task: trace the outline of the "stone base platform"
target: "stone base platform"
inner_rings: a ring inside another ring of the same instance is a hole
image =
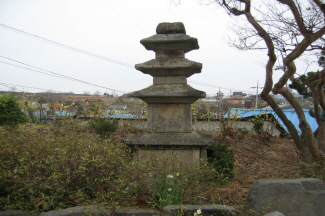
[[[188,164],[189,163],[199,163],[201,159],[206,160],[207,158],[206,148],[210,145],[214,143],[212,135],[206,134],[199,134],[195,132],[191,133],[150,133],[144,134],[134,135],[124,140],[135,152],[135,159],[140,159],[140,160],[152,158],[159,158],[169,160],[174,160],[176,164],[180,165],[182,163]]]

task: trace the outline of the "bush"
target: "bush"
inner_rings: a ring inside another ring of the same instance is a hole
[[[35,129],[28,127],[23,127],[16,130],[14,132],[0,129],[0,210],[11,209],[17,209],[43,211],[48,210],[92,203],[94,200],[98,203],[102,202],[114,204],[118,197],[128,197],[121,192],[129,184],[127,175],[122,174],[124,165],[128,164],[130,157],[127,149],[125,145],[119,142],[111,142],[107,140],[98,140],[96,136],[86,133],[76,124],[66,121],[65,124],[60,124],[51,127],[41,126],[38,125]]]
[[[263,130],[264,120],[264,116],[260,115],[254,115],[254,117],[249,120],[249,121],[253,123],[253,129],[257,134],[261,134]]]
[[[26,125],[11,131],[0,128],[0,210],[13,209],[40,211],[46,211],[55,209],[94,204],[108,206],[112,212],[120,206],[137,206],[146,207],[152,204],[152,197],[163,196],[158,194],[159,188],[173,188],[177,194],[167,193],[168,198],[173,198],[171,203],[183,199],[184,204],[213,202],[212,195],[216,186],[223,182],[215,179],[218,174],[208,163],[198,167],[198,163],[180,167],[173,166],[173,161],[178,157],[174,155],[170,155],[164,160],[156,156],[147,160],[133,160],[128,147],[122,142],[121,137],[113,136],[108,139],[98,139],[97,134],[87,132],[90,127],[74,119],[66,119],[50,126],[36,125],[30,126]],[[164,176],[167,181],[159,181],[159,177]],[[170,174],[176,178],[166,178]],[[198,197],[207,197],[206,201]],[[159,186],[159,182],[165,183]]]
[[[159,209],[163,209],[165,206],[170,205],[178,205],[182,204],[183,198],[183,193],[181,185],[178,181],[177,176],[178,178],[179,174],[178,172],[175,176],[170,174],[166,175],[157,174],[159,175],[157,175],[152,187],[153,189],[153,197],[152,199],[154,203]]]
[[[90,125],[95,131],[98,134],[103,138],[106,138],[116,131],[118,127],[118,121],[117,119],[109,120],[103,118],[97,117],[90,121]]]
[[[325,179],[325,162],[321,160],[322,161],[314,162],[300,162],[298,168],[297,172],[298,174],[297,178],[318,178],[324,181]]]
[[[5,94],[6,95],[0,95],[0,125],[4,125],[13,126],[20,124],[18,123],[23,123],[27,122],[27,116],[22,112],[17,98],[13,96]]]
[[[233,179],[234,177],[234,153],[233,149],[230,149],[227,145],[214,143],[216,144],[214,144],[210,145],[207,149],[208,162],[211,163],[214,168],[218,173],[218,178],[221,178],[225,180],[225,182],[226,182]]]

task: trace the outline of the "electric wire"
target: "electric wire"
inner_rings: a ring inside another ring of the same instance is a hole
[[[109,90],[115,91],[117,92],[124,93],[126,92],[122,91],[106,87],[91,83],[81,80],[71,77],[67,76],[57,73],[37,67],[21,62],[10,58],[6,57],[0,55],[0,57],[9,60],[28,66],[26,67],[10,63],[3,61],[0,60],[0,62],[8,65],[17,67],[28,70],[52,76],[69,80],[74,81],[80,82],[86,84],[102,88]],[[31,67],[32,67],[32,68],[29,68],[28,67]],[[33,68],[35,69],[32,69]]]
[[[13,86],[16,87],[16,86],[26,88],[35,89],[49,91],[54,91],[56,93],[66,93],[66,92],[50,90],[51,89],[45,89],[34,87],[23,86],[19,85],[11,84],[4,83],[0,83],[0,85],[10,88]],[[18,91],[21,92],[25,92],[23,91]]]
[[[61,43],[38,36],[10,26],[0,23],[0,27],[26,36],[31,37],[44,42],[67,49],[80,53],[93,57],[103,60],[105,60],[115,64],[119,64],[119,65],[127,67],[134,68],[134,66],[128,63],[113,59],[96,54],[77,48]],[[188,80],[188,82],[208,87],[216,88],[220,88],[230,90],[236,90],[234,89],[213,85],[211,84],[201,83],[196,81]],[[118,90],[109,89],[111,90],[123,93],[125,93],[126,92],[116,91]],[[59,74],[61,75],[59,76],[65,76],[63,75]],[[36,68],[38,67],[33,67]],[[75,78],[70,78],[73,79]],[[101,86],[96,86],[99,87]]]
[[[123,66],[128,67],[134,68],[134,66],[128,63],[117,60],[103,56],[96,54],[77,48],[61,43],[51,40],[32,34],[15,28],[4,24],[0,23],[0,27],[1,27],[14,32],[25,35],[26,36],[31,37],[44,42],[67,49],[80,53],[93,57],[103,60],[105,60],[115,64],[118,64]]]

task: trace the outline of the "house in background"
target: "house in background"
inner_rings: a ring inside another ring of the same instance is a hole
[[[140,118],[141,115],[139,113],[138,115],[134,114],[131,113],[131,109],[130,111],[125,104],[113,104],[109,106],[107,111],[107,115],[101,117],[117,118],[122,119],[133,119]]]
[[[109,106],[108,109],[107,113],[110,115],[119,115],[128,114],[127,105],[123,104],[113,104]]]
[[[240,92],[233,92],[233,95],[230,95],[230,97],[227,101],[228,104],[238,107],[245,107],[245,99],[246,93]]]
[[[100,104],[104,102],[102,99],[87,99],[86,98],[85,103],[96,103]]]
[[[53,108],[54,112],[62,112],[63,110],[63,104],[51,104],[50,107]]]

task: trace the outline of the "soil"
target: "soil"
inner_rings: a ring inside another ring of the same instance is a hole
[[[300,161],[298,153],[293,142],[290,138],[273,138],[266,136],[261,135],[257,136],[247,136],[216,138],[216,141],[220,143],[226,144],[235,151],[235,180],[225,187],[219,188],[215,196],[219,196],[219,198],[215,197],[216,200],[222,200],[223,204],[234,206],[235,205],[242,205],[248,193],[250,187],[257,179],[282,178],[297,178],[297,169]]]

